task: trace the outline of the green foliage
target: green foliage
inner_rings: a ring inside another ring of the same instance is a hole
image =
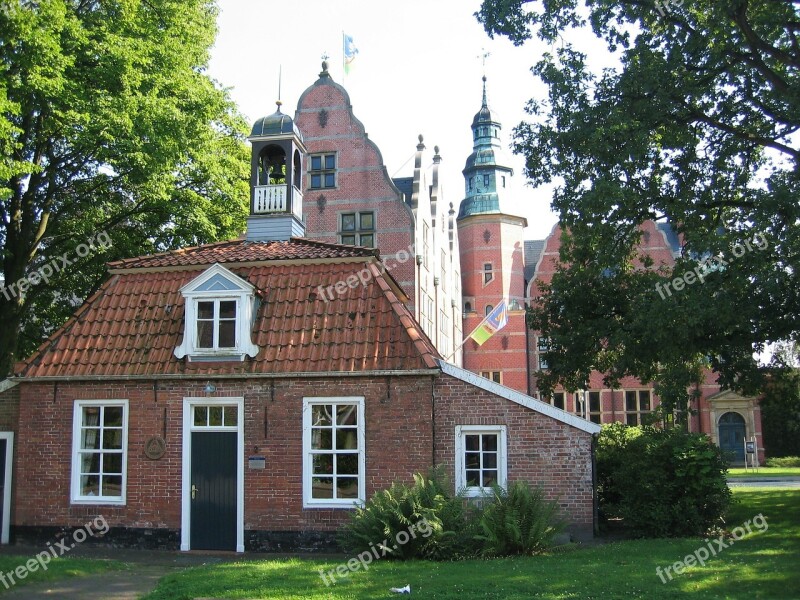
[[[389,489],[378,491],[366,502],[365,506],[356,509],[349,522],[340,530],[339,541],[343,549],[351,554],[369,550],[372,546],[386,549],[385,557],[403,559],[416,558],[449,559],[476,554],[471,542],[476,528],[474,518],[461,497],[449,494],[447,485],[437,473],[427,477],[415,473],[413,486],[396,482]],[[398,533],[409,534],[413,526],[415,533],[406,544],[395,544]]]
[[[0,375],[6,373],[13,358],[24,356],[74,311],[74,305],[99,286],[108,260],[234,237],[243,230],[247,208],[248,151],[245,143],[246,125],[226,92],[205,74],[216,31],[217,9],[211,0],[163,0],[112,2],[72,2],[65,0],[42,0],[38,2],[6,2],[0,13],[0,243],[3,276],[7,286],[29,275],[44,264],[65,254],[74,258],[74,249],[89,237],[106,230],[114,245],[105,253],[92,253],[47,281],[37,283],[22,295],[0,295]]]
[[[532,70],[548,87],[547,96],[530,101],[531,120],[515,129],[515,151],[526,156],[526,173],[535,185],[556,182],[552,203],[564,229],[560,267],[536,301],[529,321],[555,344],[544,383],[579,389],[593,368],[607,375],[607,386],[626,376],[655,382],[668,408],[692,409],[689,390],[709,367],[719,374],[722,385],[754,391],[762,385],[762,373],[753,357],[768,341],[797,339],[800,330],[800,296],[796,292],[800,270],[800,143],[800,47],[798,43],[796,3],[644,0],[550,1],[484,0],[477,16],[490,35],[507,35],[516,45],[536,36],[550,48]],[[643,223],[650,220],[670,223],[680,236],[682,252],[673,265],[655,263],[642,253]],[[608,47],[609,59],[593,55],[591,61],[570,42],[590,29]],[[701,280],[661,295],[656,288],[694,271],[709,258],[718,260]]]
[[[783,457],[777,457],[767,458],[765,462],[765,467],[788,468],[800,468],[800,456],[787,456]]]
[[[768,457],[790,457],[800,454],[800,369],[787,367],[771,369],[760,403],[765,451]],[[800,466],[800,465],[779,465],[783,466]]]
[[[620,424],[603,426],[597,448],[598,496],[601,510],[605,518],[622,518],[626,527],[635,535],[647,537],[667,537],[700,535],[718,524],[729,504],[731,496],[725,477],[726,466],[720,451],[705,434],[688,433],[676,428],[666,430],[650,427],[635,428]]]
[[[558,502],[545,500],[542,488],[531,489],[527,482],[517,481],[512,484],[507,491],[497,486],[493,489],[492,497],[482,512],[479,522],[482,534],[477,537],[483,542],[482,553],[487,556],[530,555],[541,553],[553,545],[554,537],[566,528],[559,516]]]

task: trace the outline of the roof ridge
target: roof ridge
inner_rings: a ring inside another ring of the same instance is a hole
[[[161,252],[140,255],[133,257],[129,257],[106,263],[106,268],[125,268],[125,264],[146,259],[150,259],[160,257],[167,256],[171,254],[184,254],[202,248],[206,248],[247,241],[241,238],[230,240],[225,240],[192,246],[184,247]]]
[[[345,244],[334,242],[329,242],[302,237],[293,236],[288,240],[291,242],[298,243],[300,242],[315,246],[334,249],[338,249],[344,247],[350,249],[367,250],[367,255],[380,257],[379,249],[362,246]]]

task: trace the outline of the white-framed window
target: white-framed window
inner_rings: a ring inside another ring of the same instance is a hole
[[[494,382],[502,385],[502,375],[501,371],[481,371],[481,376]]]
[[[72,461],[71,500],[73,504],[126,504],[127,435],[128,423],[128,400],[76,400],[74,404],[73,419],[73,444]]]
[[[309,187],[312,189],[324,189],[336,187],[336,153],[326,153],[324,154],[314,154],[310,156],[309,180]]]
[[[565,401],[565,392],[553,392],[552,396],[547,400],[552,406],[561,410],[566,410]]]
[[[257,306],[254,286],[219,264],[215,264],[180,289],[185,301],[184,328],[184,338],[173,354],[180,359],[188,356],[190,360],[244,360],[245,356],[256,357],[259,348],[252,343],[251,330]]]
[[[626,424],[634,426],[641,425],[643,416],[652,412],[651,390],[625,390],[625,404]]]
[[[308,397],[303,399],[303,495],[305,508],[351,508],[366,501],[364,397]]]
[[[493,263],[484,263],[483,268],[483,284],[484,286],[491,282],[494,278],[493,267]]]
[[[456,491],[463,491],[468,496],[478,496],[490,492],[493,484],[497,484],[504,488],[507,488],[507,439],[506,426],[460,425],[455,428],[456,474]]]

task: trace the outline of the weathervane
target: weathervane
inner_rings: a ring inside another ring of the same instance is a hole
[[[327,52],[323,52],[322,57],[321,55],[322,60],[328,60],[329,58],[329,54],[328,56]]]
[[[485,76],[486,68],[486,59],[492,54],[484,49],[486,48],[482,48],[482,54],[476,57],[482,60],[482,66],[484,74]]]

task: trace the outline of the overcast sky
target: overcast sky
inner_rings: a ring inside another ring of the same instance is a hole
[[[275,110],[280,68],[282,72],[281,98],[284,112],[293,116],[300,94],[318,78],[323,53],[328,53],[331,76],[348,90],[354,113],[381,151],[391,177],[411,176],[418,133],[423,135],[427,148],[441,147],[444,199],[457,209],[465,191],[461,171],[472,148],[470,124],[481,103],[482,52],[490,52],[485,66],[490,106],[503,124],[502,144],[509,146],[513,127],[526,118],[524,106],[531,97],[543,98],[547,90],[529,71],[545,47],[536,41],[516,48],[506,38],[490,40],[472,14],[480,7],[480,0],[406,0],[400,3],[371,0],[303,0],[292,2],[237,0],[219,0],[220,10],[218,39],[212,54],[210,75],[231,90],[232,96],[250,122]],[[514,172],[511,206],[528,219],[527,239],[546,237],[557,218],[550,211],[550,189],[534,189],[525,183],[522,157],[506,152]],[[359,51],[350,74],[343,76],[342,31],[352,36]]]

